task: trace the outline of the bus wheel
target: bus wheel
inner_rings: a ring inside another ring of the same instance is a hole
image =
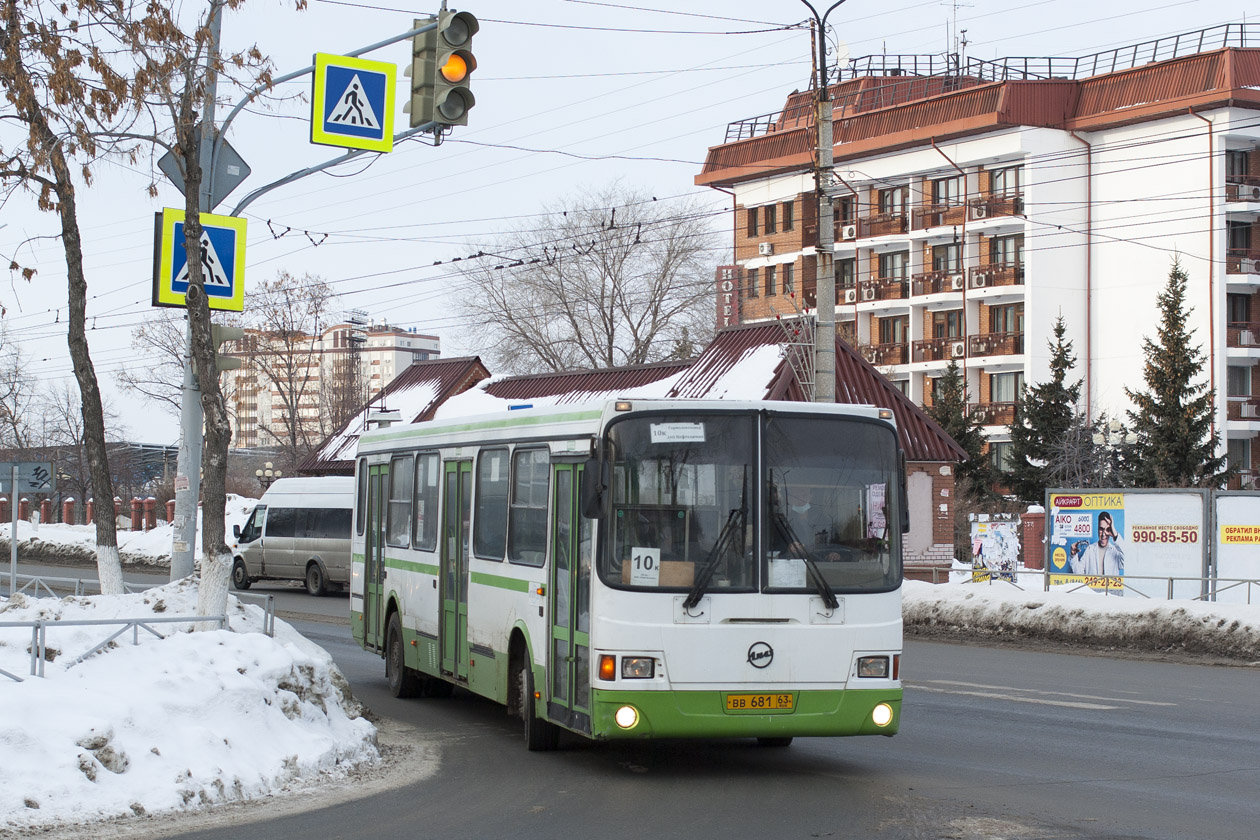
[[[532,672],[529,662],[525,662],[520,666],[518,680],[521,693],[521,702],[520,707],[523,721],[525,740],[529,751],[548,751],[556,749],[558,743],[559,731],[554,725],[536,716],[535,693]]]
[[[421,685],[420,679],[416,672],[406,666],[404,643],[400,620],[397,613],[392,613],[388,624],[386,640],[386,670],[390,693],[394,698],[410,698],[418,695]]]
[[[233,566],[231,580],[234,589],[241,591],[248,590],[252,582],[249,577],[248,572],[242,560],[236,559]]]
[[[793,742],[793,737],[760,737],[756,739],[762,747],[787,747]]]
[[[307,566],[305,580],[305,587],[308,594],[318,597],[324,595],[328,590],[327,584],[323,570],[317,562],[312,561]]]

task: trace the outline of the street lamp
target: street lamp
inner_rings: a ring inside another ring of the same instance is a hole
[[[1093,443],[1100,447],[1106,447],[1108,454],[1107,462],[1111,475],[1102,477],[1106,482],[1110,482],[1114,486],[1119,486],[1124,483],[1120,474],[1123,461],[1128,449],[1137,443],[1137,436],[1134,432],[1126,430],[1118,420],[1113,419],[1108,423],[1099,427],[1092,437]]]
[[[265,469],[259,469],[255,471],[255,475],[265,492],[273,482],[282,477],[282,471],[278,470],[273,470],[273,462],[265,462]]]
[[[836,289],[832,256],[834,247],[833,208],[830,192],[833,161],[833,141],[832,108],[827,89],[825,27],[828,16],[846,0],[837,0],[822,14],[807,0],[800,0],[810,11],[817,27],[818,43],[817,75],[815,81],[815,118],[817,129],[817,159],[815,169],[815,185],[818,201],[818,240],[816,248],[816,264],[817,268],[816,299],[817,327],[815,331],[814,402],[835,403],[835,323]]]

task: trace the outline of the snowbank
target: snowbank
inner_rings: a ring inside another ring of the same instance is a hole
[[[30,628],[0,628],[0,668],[23,678],[21,683],[0,676],[0,827],[23,833],[49,825],[93,821],[117,816],[193,809],[212,804],[256,798],[338,777],[379,760],[374,727],[363,717],[347,683],[327,653],[278,620],[274,638],[262,634],[263,611],[229,596],[229,630],[188,632],[192,624],[154,624],[162,640],[141,629],[136,647],[130,630],[104,650],[73,666],[74,660],[110,636],[119,626],[49,626],[44,678],[30,677]],[[38,600],[19,595],[0,603],[0,622],[192,615],[196,608],[196,583],[189,578],[137,594]]]

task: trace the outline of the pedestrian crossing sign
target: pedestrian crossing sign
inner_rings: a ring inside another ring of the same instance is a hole
[[[396,66],[391,63],[320,53],[314,55],[314,76],[312,98],[311,143],[380,152],[391,152],[393,144],[393,115],[395,98]]]
[[[203,213],[200,217],[202,226],[201,261],[206,296],[211,310],[242,312],[244,308],[244,284],[246,219]],[[166,208],[156,215],[155,234],[155,261],[152,304],[163,307],[185,307],[189,282],[189,271],[184,232],[185,210]]]

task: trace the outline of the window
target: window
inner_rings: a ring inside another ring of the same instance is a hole
[[[782,209],[782,231],[791,231],[794,227],[794,201],[783,202]]]
[[[833,208],[833,214],[835,222],[839,224],[849,223],[854,219],[855,215],[854,213],[855,201],[851,195],[846,197],[834,199]]]
[[[306,537],[313,539],[336,539],[349,540],[351,530],[351,510],[344,508],[313,508],[307,510]]]
[[[854,258],[838,260],[834,261],[837,288],[851,288],[855,285],[856,277],[856,262]]]
[[[1245,473],[1251,473],[1251,440],[1246,438],[1229,438],[1227,444],[1227,457],[1230,468]]]
[[[956,205],[960,203],[962,188],[961,175],[932,181],[932,203],[936,205]]]
[[[746,270],[747,282],[747,298],[755,298],[759,297],[759,270],[755,268],[751,268]]]
[[[989,332],[1001,334],[1010,333],[1022,333],[1024,328],[1024,319],[1023,304],[1013,304],[1001,306],[995,306],[989,309]]]
[[[794,291],[794,265],[789,263],[781,266],[782,271],[781,276],[782,293],[788,294]]]
[[[993,441],[989,443],[989,457],[992,468],[1003,473],[1010,472],[1010,467],[1012,452],[1012,443],[1008,441],[1004,442]]]
[[[765,233],[770,234],[777,232],[777,220],[776,205],[772,204],[761,208],[764,219],[764,229]]]
[[[990,403],[1014,403],[1023,387],[1023,371],[990,374]]]
[[[1229,221],[1227,233],[1227,248],[1231,251],[1246,251],[1251,249],[1251,225],[1247,222]]]
[[[416,459],[414,490],[413,549],[431,551],[436,549],[439,522],[437,515],[440,481],[440,463],[437,453],[421,453]]]
[[[266,518],[267,507],[264,505],[259,505],[254,509],[242,530],[238,539],[238,543],[247,543],[255,541],[262,536],[263,528],[263,524]]]
[[[882,318],[878,319],[879,325],[878,331],[880,344],[900,344],[905,342],[908,324],[906,317]]]
[[[960,271],[962,266],[961,245],[956,242],[932,246],[932,270],[937,271]]]
[[[901,186],[880,190],[878,194],[878,208],[880,214],[903,214],[907,199],[907,190],[906,186]]]
[[[1235,366],[1230,365],[1227,369],[1227,395],[1233,397],[1248,397],[1252,396],[1251,377],[1251,367]]]
[[[1248,152],[1244,150],[1231,150],[1226,152],[1226,175],[1227,179],[1240,179],[1248,176]]]
[[[893,379],[888,381],[890,384],[904,395],[909,395],[909,379]]]
[[[356,526],[357,534],[362,535],[365,529],[365,509],[368,486],[368,467],[365,459],[360,459],[358,463],[358,485],[356,503]]]
[[[770,265],[765,267],[765,294],[768,296],[776,294],[776,266]]]
[[[1009,236],[997,237],[990,240],[990,253],[992,264],[1008,267],[1022,265],[1023,234]]]
[[[478,458],[476,488],[476,499],[474,505],[473,550],[475,555],[484,559],[501,560],[505,555],[509,481],[508,454],[506,449],[482,450]]]
[[[746,209],[747,217],[747,235],[754,238],[758,233],[758,208],[751,207]]]
[[[390,466],[390,484],[387,510],[386,545],[399,547],[407,547],[409,542],[412,496],[413,466],[413,457],[409,455],[392,458]]]
[[[547,521],[549,454],[548,449],[521,449],[513,453],[512,493],[510,502],[508,559],[512,562],[542,567],[545,557],[547,537]]]
[[[879,254],[879,278],[884,279],[905,279],[907,275],[908,259],[908,252],[904,251]]]
[[[1245,324],[1250,322],[1250,294],[1227,294],[1227,322],[1234,324]]]
[[[991,193],[996,196],[1009,196],[1019,194],[1022,181],[1022,166],[1014,166],[991,171]]]
[[[963,314],[961,310],[952,310],[932,313],[933,338],[961,338],[963,334],[962,318]]]
[[[278,508],[274,507],[269,510],[266,523],[266,536],[270,538],[292,538],[296,536],[298,510],[291,508]]]

